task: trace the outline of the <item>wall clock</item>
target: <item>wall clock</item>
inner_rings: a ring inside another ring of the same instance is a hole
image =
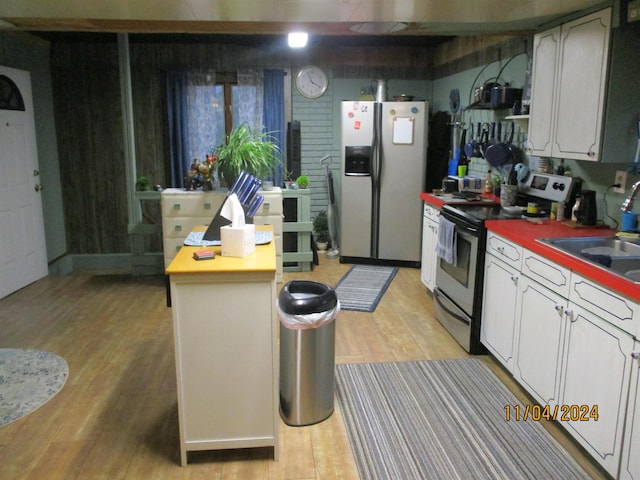
[[[301,68],[296,75],[295,80],[295,84],[297,89],[302,96],[313,99],[321,96],[326,92],[328,85],[328,78],[324,70],[319,67],[313,65],[309,65]]]

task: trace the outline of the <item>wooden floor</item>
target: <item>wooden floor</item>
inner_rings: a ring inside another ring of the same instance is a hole
[[[189,466],[179,467],[178,429],[171,310],[165,306],[164,277],[145,277],[72,275],[46,278],[0,301],[0,348],[33,348],[53,352],[65,358],[70,368],[69,379],[63,390],[48,403],[30,415],[0,429],[0,479],[216,479],[220,480],[241,479],[357,479],[358,475],[339,409],[326,421],[311,427],[290,427],[280,422],[280,462],[271,461],[272,449],[258,449],[189,453]],[[415,269],[401,269],[374,313],[342,311],[336,322],[336,354],[338,363],[460,358],[468,356],[433,317],[432,300]],[[309,273],[285,273],[285,281],[308,278],[334,285],[351,266],[321,257],[321,264]],[[595,479],[603,477],[559,427],[551,426],[550,430],[590,472]],[[484,360],[523,401],[531,402],[488,355]]]

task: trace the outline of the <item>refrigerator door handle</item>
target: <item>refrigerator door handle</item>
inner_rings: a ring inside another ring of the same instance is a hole
[[[377,102],[374,105],[373,128],[372,162],[371,167],[372,172],[371,179],[372,202],[371,203],[371,231],[370,254],[372,258],[378,258],[379,254],[379,221],[380,199],[380,174],[382,158],[382,104]]]

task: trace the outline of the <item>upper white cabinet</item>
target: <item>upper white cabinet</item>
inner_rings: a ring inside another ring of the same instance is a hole
[[[607,75],[611,18],[611,9],[609,8],[536,35],[534,39],[531,106],[528,137],[528,152],[534,155],[595,161],[599,160]]]

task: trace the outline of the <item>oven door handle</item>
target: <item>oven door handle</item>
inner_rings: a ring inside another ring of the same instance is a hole
[[[439,297],[442,295],[438,289],[437,288],[433,290],[434,297],[435,299],[442,309],[453,318],[457,320],[466,325],[470,324],[469,323],[466,318],[463,317],[454,312],[448,308],[440,301]]]

